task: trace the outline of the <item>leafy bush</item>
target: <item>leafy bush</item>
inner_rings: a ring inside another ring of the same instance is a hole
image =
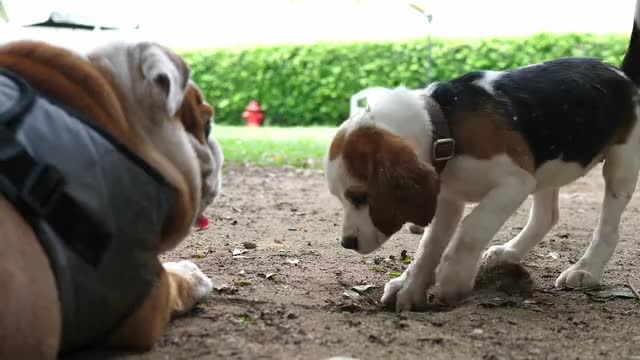
[[[370,86],[399,86],[418,87],[426,85],[427,44],[425,39],[398,42],[318,44],[294,46],[290,45],[267,47],[192,51],[182,53],[193,69],[194,79],[203,89],[208,100],[216,105],[216,122],[228,124],[243,124],[241,114],[249,101],[254,98],[260,101],[267,115],[267,123],[271,125],[309,125],[313,124],[336,125],[348,116],[350,95]],[[596,57],[615,65],[620,63],[628,42],[628,35],[553,34],[539,34],[531,37],[472,40],[453,40],[433,39],[432,46],[433,67],[431,72],[434,80],[446,80],[475,69],[505,69],[565,56],[583,56]]]

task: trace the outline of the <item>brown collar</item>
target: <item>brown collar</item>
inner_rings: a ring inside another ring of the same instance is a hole
[[[451,135],[449,124],[439,105],[435,100],[428,96],[425,96],[426,108],[430,116],[430,119],[433,126],[433,141],[431,151],[431,160],[433,165],[438,173],[442,172],[448,160],[455,156],[455,140]]]

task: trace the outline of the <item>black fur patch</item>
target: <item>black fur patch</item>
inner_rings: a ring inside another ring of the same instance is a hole
[[[545,162],[559,158],[568,162],[576,162],[586,167],[607,146],[620,129],[628,128],[635,119],[635,94],[637,90],[632,82],[618,73],[613,66],[592,58],[563,58],[504,72],[499,78],[492,83],[493,94],[473,82],[483,78],[485,73],[481,71],[471,72],[451,81],[439,84],[431,95],[441,106],[447,118],[452,119],[455,112],[467,112],[490,108],[498,112],[505,118],[512,129],[521,132],[528,143],[534,156],[536,168]],[[479,139],[479,141],[491,141],[491,139]]]

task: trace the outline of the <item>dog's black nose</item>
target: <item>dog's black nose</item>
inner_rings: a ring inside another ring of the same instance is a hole
[[[358,238],[355,236],[343,236],[341,244],[344,248],[348,249],[355,250],[358,248]]]

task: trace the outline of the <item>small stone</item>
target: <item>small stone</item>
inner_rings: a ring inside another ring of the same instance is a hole
[[[414,234],[423,234],[424,232],[424,227],[418,225],[412,224],[409,227],[410,232]]]
[[[257,248],[257,244],[252,242],[243,242],[243,245],[245,249],[253,249]]]
[[[286,317],[288,319],[295,319],[299,316],[297,314],[293,313],[288,313]]]

